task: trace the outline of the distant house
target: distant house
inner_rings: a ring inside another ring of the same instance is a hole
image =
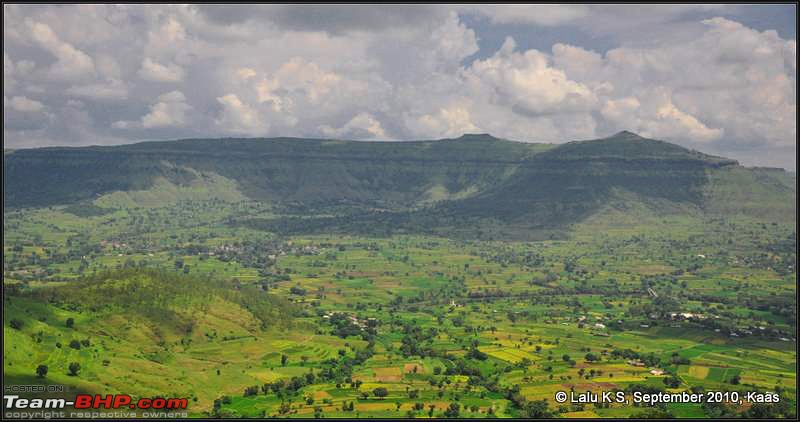
[[[650,372],[652,375],[659,376],[664,374],[665,372],[665,371],[658,369],[652,369]]]
[[[630,365],[638,367],[643,367],[646,365],[642,362],[637,360],[630,360],[626,362]]]
[[[596,323],[595,325],[594,323],[594,327],[600,329],[605,329],[606,327],[605,325],[600,323]]]

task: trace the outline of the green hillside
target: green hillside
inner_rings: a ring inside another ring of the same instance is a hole
[[[484,134],[435,141],[377,142],[284,138],[262,139],[200,139],[142,143],[111,147],[21,149],[4,157],[4,198],[7,209],[82,203],[105,209],[166,205],[182,199],[256,200],[270,205],[282,218],[267,220],[240,219],[233,222],[291,233],[327,230],[350,232],[369,227],[373,234],[400,232],[434,233],[444,231],[468,232],[479,220],[495,237],[512,233],[534,236],[581,222],[625,191],[647,203],[657,203],[656,210],[693,208],[715,215],[746,215],[771,221],[790,221],[795,213],[794,196],[796,178],[779,170],[747,169],[734,161],[704,154],[662,141],[645,139],[627,131],[607,138],[556,145],[521,143],[498,139]]]
[[[92,200],[101,195],[117,191],[147,190],[161,178],[179,186],[190,185],[201,174],[217,175],[235,181],[242,192],[252,199],[275,202],[315,205],[332,201],[391,207],[407,207],[422,201],[483,190],[510,176],[524,158],[552,147],[548,145],[526,144],[500,140],[487,136],[467,136],[453,140],[384,143],[281,138],[269,139],[247,139],[189,140],[144,143],[114,147],[50,148],[18,151],[4,160],[4,182],[6,206],[21,207],[63,204],[84,200]]]
[[[285,299],[262,292],[255,284],[235,288],[230,283],[201,276],[190,277],[152,269],[127,269],[98,274],[74,283],[41,287],[19,291],[13,284],[5,286],[4,320],[11,324],[4,327],[4,377],[9,381],[28,381],[38,365],[47,365],[49,381],[71,385],[83,391],[131,393],[141,396],[169,393],[177,396],[193,398],[198,406],[208,406],[221,385],[253,382],[254,378],[245,373],[253,358],[280,350],[272,341],[285,336],[279,333],[289,328],[304,332],[294,319],[299,310]],[[70,362],[80,362],[80,378],[69,374]]]

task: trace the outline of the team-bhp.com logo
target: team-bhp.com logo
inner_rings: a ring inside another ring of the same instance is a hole
[[[61,409],[71,406],[77,409],[119,409],[123,408],[136,409],[151,409],[158,410],[167,409],[174,410],[187,408],[188,400],[184,398],[142,398],[134,401],[130,395],[124,394],[103,396],[99,395],[78,394],[73,402],[62,398],[49,398],[45,399],[35,398],[28,399],[13,395],[4,395],[5,409]]]

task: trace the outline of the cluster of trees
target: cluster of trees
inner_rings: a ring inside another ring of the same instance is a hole
[[[415,324],[408,323],[403,325],[403,336],[401,340],[400,352],[406,357],[417,356],[424,357],[429,356],[433,357],[439,354],[433,347],[433,340],[438,334],[438,330],[432,327],[423,329]]]
[[[515,385],[504,390],[504,396],[510,401],[512,406],[517,412],[519,417],[535,419],[544,419],[554,417],[553,413],[549,408],[548,400],[529,400],[520,394],[520,385]]]
[[[377,333],[377,320],[371,320],[362,326],[359,325],[353,322],[347,314],[343,313],[333,313],[327,320],[333,328],[332,334],[342,338],[346,338],[350,336],[359,336],[366,341],[372,341]]]
[[[627,348],[621,350],[615,348],[610,352],[611,356],[618,359],[621,358],[632,360],[638,360],[642,362],[647,366],[658,366],[662,360],[656,356],[652,352],[648,354],[641,354],[633,350]]]

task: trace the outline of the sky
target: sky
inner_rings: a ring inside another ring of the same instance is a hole
[[[743,164],[796,169],[796,4],[781,5],[496,5],[4,5],[3,148],[54,146],[110,145],[160,139],[288,136],[386,141],[458,137],[464,133],[485,133],[517,141],[558,143],[604,137],[623,130],[739,160]]]

